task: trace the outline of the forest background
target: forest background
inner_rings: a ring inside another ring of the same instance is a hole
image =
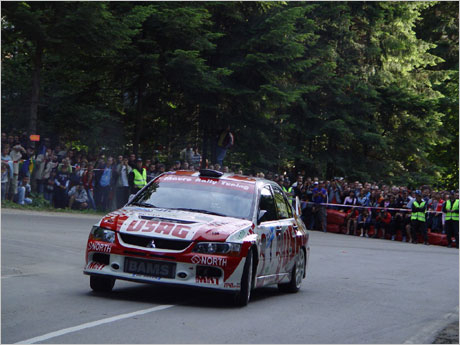
[[[25,130],[85,151],[98,152],[103,148],[115,154],[134,152],[146,157],[156,154],[168,161],[177,159],[179,151],[188,143],[198,146],[204,159],[215,160],[214,145],[218,131],[230,123],[236,144],[227,154],[226,162],[246,170],[262,171],[305,170],[308,176],[342,176],[363,181],[377,181],[412,186],[424,184],[458,189],[459,153],[459,93],[458,2],[95,2],[1,2],[2,82],[2,131]]]

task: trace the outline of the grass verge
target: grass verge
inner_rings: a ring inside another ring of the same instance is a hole
[[[17,209],[38,211],[49,212],[67,213],[78,214],[86,214],[99,215],[103,216],[108,212],[95,211],[91,209],[83,210],[73,210],[68,208],[62,209],[54,208],[47,200],[43,198],[43,196],[32,193],[31,196],[32,200],[32,204],[28,205],[20,205],[16,203],[11,201],[5,200],[1,202],[1,207],[4,208]]]

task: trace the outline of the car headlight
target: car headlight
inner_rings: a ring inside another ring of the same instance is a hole
[[[240,252],[241,248],[241,244],[234,243],[208,242],[200,242],[195,245],[192,251],[195,252],[205,254],[227,254],[231,253],[236,254]]]
[[[111,230],[101,228],[97,226],[93,226],[92,231],[91,229],[91,234],[94,240],[102,241],[105,242],[114,243],[115,241],[115,232]]]

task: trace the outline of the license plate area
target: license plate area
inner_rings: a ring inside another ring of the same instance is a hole
[[[176,268],[176,263],[148,260],[134,258],[130,258],[126,257],[124,263],[124,272],[129,273],[137,274],[146,276],[166,278],[175,278]]]

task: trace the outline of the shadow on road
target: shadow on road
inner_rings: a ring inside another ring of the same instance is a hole
[[[135,302],[141,302],[155,304],[172,304],[186,306],[212,308],[239,308],[233,304],[233,294],[208,289],[172,286],[158,286],[146,284],[141,284],[130,287],[125,287],[117,288],[115,284],[113,292],[105,293],[90,291],[85,294],[90,297]],[[270,287],[260,288],[252,291],[250,304],[276,297],[283,294],[275,287]]]

